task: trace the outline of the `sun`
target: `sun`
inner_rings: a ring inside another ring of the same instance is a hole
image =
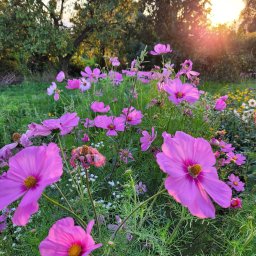
[[[211,0],[211,13],[209,14],[209,18],[213,26],[216,26],[222,24],[229,24],[238,19],[241,12],[244,8],[245,4],[243,0]]]

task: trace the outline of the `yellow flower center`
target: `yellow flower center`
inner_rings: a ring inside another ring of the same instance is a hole
[[[35,187],[37,183],[37,179],[36,178],[32,176],[28,176],[24,181],[24,184],[27,189],[29,189]]]
[[[68,252],[68,256],[80,256],[82,253],[82,247],[80,246],[81,245],[75,244],[71,246]]]
[[[182,92],[178,92],[177,91],[176,96],[178,99],[183,98],[184,94]]]
[[[239,182],[235,181],[232,183],[236,186],[239,184],[237,183]]]
[[[197,164],[191,166],[189,166],[188,169],[189,174],[194,178],[196,178],[202,170],[202,169],[201,165]]]
[[[13,133],[12,138],[14,142],[20,141],[18,140],[21,138],[21,134],[17,133]]]

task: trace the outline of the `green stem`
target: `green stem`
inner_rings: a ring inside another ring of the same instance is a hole
[[[167,190],[165,189],[164,189],[160,191],[155,194],[140,204],[136,207],[135,208],[122,222],[116,230],[113,235],[113,240],[115,239],[116,235],[118,232],[123,226],[130,217],[140,208],[151,200],[158,196],[159,195],[165,192]]]
[[[56,187],[60,193],[62,197],[63,197],[70,209],[70,210],[74,212],[73,208],[72,207],[67,199],[60,188],[59,188],[57,184],[55,184]]]
[[[53,204],[65,210],[75,216],[80,222],[85,229],[86,227],[86,223],[75,213],[69,209],[53,199],[49,197],[45,194],[43,193],[42,195],[49,201]]]
[[[89,198],[91,202],[93,208],[94,216],[95,220],[99,235],[100,235],[100,229],[99,225],[98,218],[96,210],[92,196],[90,189],[89,178],[89,173],[87,168],[86,171],[86,178],[87,190]]]

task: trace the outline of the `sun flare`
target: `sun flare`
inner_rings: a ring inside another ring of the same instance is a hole
[[[238,19],[241,12],[245,6],[245,4],[243,0],[211,0],[211,13],[209,14],[209,18],[213,26],[215,26],[221,24],[229,24]]]

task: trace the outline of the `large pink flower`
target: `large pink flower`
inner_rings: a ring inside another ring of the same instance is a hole
[[[141,150],[144,151],[148,150],[148,149],[151,145],[154,140],[155,140],[157,135],[154,130],[154,127],[152,127],[152,132],[151,136],[147,131],[142,131],[142,133],[143,137],[140,138],[141,146]]]
[[[37,202],[46,187],[58,181],[61,176],[63,171],[62,160],[59,154],[59,149],[57,145],[51,142],[49,145],[28,147],[22,150],[14,156],[9,159],[9,169],[7,173],[0,178],[0,211],[21,197],[23,197],[13,217],[13,224],[23,226],[27,224],[30,216],[38,211],[39,206]]]
[[[169,100],[173,102],[173,103],[177,105],[184,101],[185,101],[192,104],[199,100],[200,96],[198,89],[189,84],[182,84],[181,80],[177,78],[173,80],[169,84],[164,87],[164,89],[170,96],[169,95]]]
[[[162,44],[156,44],[154,47],[154,51],[150,51],[150,54],[153,55],[159,55],[169,53],[173,52],[172,51],[172,49],[171,49],[169,44],[166,45]]]
[[[123,108],[121,116],[127,124],[134,125],[140,124],[142,122],[143,114],[142,115],[141,111],[136,110],[135,108],[131,106],[132,107],[127,108]]]
[[[173,196],[176,201],[187,207],[192,214],[200,218],[215,218],[215,208],[209,197],[210,196],[216,203],[225,208],[229,207],[232,194],[230,187],[218,178],[217,170],[214,166],[216,161],[210,145],[207,141],[202,138],[195,138],[185,133],[178,131],[172,139],[170,136],[164,136],[164,143],[162,146],[162,152],[157,154],[157,161],[162,171],[168,174],[168,176],[165,182],[165,186],[171,196]]]
[[[108,105],[104,107],[104,102],[98,102],[96,101],[91,104],[91,108],[94,112],[105,113],[109,111],[110,110],[110,106]]]
[[[60,130],[60,134],[63,135],[65,135],[71,132],[75,126],[76,127],[78,124],[80,119],[77,115],[77,113],[73,112],[75,113],[67,113],[62,116],[58,119],[49,119],[42,122],[43,126],[46,127],[51,130]]]
[[[98,116],[94,119],[95,125],[96,127],[106,129],[108,130],[106,134],[108,135],[106,136],[117,136],[117,131],[124,131],[125,127],[125,126],[123,118],[119,117],[115,117],[111,116],[109,117],[105,115],[103,116]]]
[[[65,255],[74,256],[87,256],[93,251],[98,248],[102,246],[102,244],[95,244],[95,242],[90,234],[94,224],[94,220],[90,221],[85,231],[82,227],[74,225],[74,221],[71,217],[67,217],[57,221],[51,228],[47,237],[40,244],[39,248],[41,256],[67,256]]]

